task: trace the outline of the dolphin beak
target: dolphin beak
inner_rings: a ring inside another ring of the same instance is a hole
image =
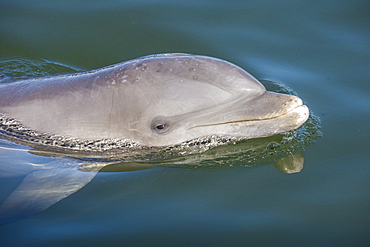
[[[200,127],[215,126],[244,123],[255,123],[265,121],[271,122],[278,119],[287,118],[286,125],[293,126],[291,130],[298,128],[308,119],[309,113],[308,107],[304,105],[302,100],[296,96],[270,92],[266,92],[256,98],[244,100],[242,99],[235,102],[226,109],[224,108],[210,114],[207,117],[203,116],[203,121],[199,121],[196,125],[189,126],[188,130]]]

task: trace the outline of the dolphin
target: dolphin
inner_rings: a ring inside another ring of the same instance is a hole
[[[266,91],[265,87],[256,79],[243,69],[227,61],[206,56],[177,53],[175,54],[162,54],[147,56],[95,70],[84,72],[28,78],[5,78],[0,85],[0,137],[31,146],[55,146],[66,148],[88,149],[88,143],[109,141],[116,143],[122,143],[126,146],[160,147],[179,144],[197,138],[207,136],[224,136],[248,139],[266,137],[292,131],[300,127],[309,118],[309,110],[299,97]],[[64,145],[71,140],[84,143],[84,145]]]
[[[90,182],[99,171],[119,170],[124,171],[146,169],[157,164],[169,165],[200,164],[208,160],[227,160],[236,155],[243,153],[248,161],[254,155],[263,153],[270,142],[275,140],[257,139],[252,143],[225,146],[184,159],[180,156],[163,161],[164,152],[169,152],[167,147],[187,143],[210,147],[221,145],[227,140],[240,140],[272,136],[292,131],[298,128],[308,119],[309,111],[300,98],[291,95],[268,92],[263,85],[247,72],[235,65],[220,59],[204,56],[181,54],[159,54],[136,59],[92,71],[29,78],[25,77],[20,78],[0,77],[0,139],[0,156],[2,160],[0,166],[0,177],[23,177],[22,183],[0,204],[0,225],[29,217],[45,210],[52,205],[74,193]],[[97,152],[99,157],[108,150],[124,147],[126,151],[134,154],[131,160],[124,159],[123,164],[116,160],[76,159],[76,153],[69,157],[64,154],[66,150]],[[299,153],[276,161],[275,166],[280,170],[287,173],[299,172],[303,166],[303,157]],[[152,147],[146,150],[151,154],[140,160],[135,152],[142,147]],[[213,138],[217,144],[197,141],[209,136],[226,138]],[[152,154],[153,147],[161,154],[157,156]],[[195,148],[195,153],[209,149],[199,149]],[[33,154],[43,155],[38,157],[34,159]],[[63,150],[59,155],[55,150]],[[30,147],[23,146],[15,143],[25,144]],[[187,150],[186,154],[194,153]]]

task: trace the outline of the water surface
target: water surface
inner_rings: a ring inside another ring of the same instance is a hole
[[[0,241],[7,246],[95,246],[104,244],[122,246],[226,246],[284,245],[291,246],[367,246],[370,241],[368,231],[370,224],[370,166],[369,142],[370,136],[370,48],[370,22],[368,1],[284,1],[136,1],[28,1],[15,0],[0,3],[0,61],[24,58],[34,60],[44,59],[76,69],[93,69],[145,55],[166,52],[181,52],[214,56],[236,63],[259,79],[280,82],[297,92],[314,113],[320,117],[323,136],[304,148],[305,163],[300,173],[284,174],[274,167],[272,160],[260,160],[259,165],[249,167],[247,160],[231,159],[228,165],[212,166],[216,159],[207,161],[210,166],[177,168],[159,165],[154,168],[128,172],[101,172],[85,187],[36,216],[0,227]],[[22,152],[14,156],[9,152],[1,155],[0,162],[19,167],[24,163],[40,164],[48,162],[50,158]],[[22,176],[15,178],[1,178],[1,198],[5,198],[22,180]]]

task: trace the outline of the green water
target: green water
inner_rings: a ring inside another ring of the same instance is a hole
[[[47,60],[81,70],[97,68],[149,54],[168,52],[181,52],[214,56],[236,63],[261,80],[278,81],[293,89],[320,119],[323,136],[304,148],[304,167],[299,173],[285,174],[279,171],[270,160],[260,160],[259,165],[248,167],[248,160],[232,159],[227,165],[211,166],[219,160],[208,160],[209,167],[203,166],[178,168],[163,166],[128,172],[101,172],[82,189],[36,216],[0,227],[0,242],[2,246],[255,246],[368,246],[370,242],[369,232],[370,222],[370,156],[369,152],[370,122],[370,32],[370,3],[366,1],[225,1],[121,1],[117,0],[97,1],[26,1],[0,1],[0,63],[12,59]],[[26,163],[47,163],[49,158],[30,154],[9,152],[0,157],[0,162],[19,167]],[[2,199],[22,181],[18,179],[0,178]]]

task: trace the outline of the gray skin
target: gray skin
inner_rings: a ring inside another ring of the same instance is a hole
[[[267,92],[263,85],[244,70],[228,62],[211,57],[182,54],[161,54],[137,59],[87,72],[16,80],[10,83],[0,84],[0,112],[16,119],[24,125],[38,132],[54,134],[74,138],[94,140],[103,139],[128,139],[144,146],[164,146],[176,144],[195,138],[212,135],[240,137],[247,139],[265,137],[291,131],[300,127],[308,119],[309,111],[298,97],[289,95]]]

